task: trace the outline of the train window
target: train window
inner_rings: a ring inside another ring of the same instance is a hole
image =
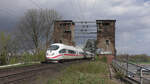
[[[79,52],[79,54],[84,55],[84,52]]]
[[[72,50],[68,50],[68,53],[71,54],[76,54],[76,52]]]
[[[52,50],[56,50],[60,47],[57,45],[51,45],[49,49]]]
[[[63,49],[58,52],[60,53],[66,53],[66,49]]]

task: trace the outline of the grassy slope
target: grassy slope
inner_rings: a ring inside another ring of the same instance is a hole
[[[116,84],[112,82],[109,78],[109,73],[107,64],[103,63],[99,61],[95,61],[93,62],[88,62],[80,64],[76,64],[72,65],[64,70],[62,73],[62,75],[54,80],[48,80],[50,81],[46,84]]]

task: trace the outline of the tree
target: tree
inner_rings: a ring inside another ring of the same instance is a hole
[[[10,35],[6,35],[4,32],[0,32],[0,60],[1,64],[6,64],[7,62],[8,55],[10,51],[11,40],[11,36]]]
[[[45,44],[46,49],[50,44],[52,39],[52,34],[54,21],[61,18],[61,16],[54,10],[49,10],[45,9],[47,10],[42,10],[41,12],[43,17],[41,18],[44,20],[41,20],[45,22],[44,23],[43,28],[45,29],[44,33],[46,44],[45,42],[46,46]]]
[[[50,43],[51,39],[52,39],[51,34],[52,36],[53,25],[54,21],[61,18],[59,14],[55,10],[43,9],[37,10],[39,9],[30,9],[32,10],[28,10],[25,14],[25,15],[21,20],[19,24],[19,34],[20,32],[19,36],[23,38],[21,39],[23,43],[21,44],[28,44],[25,46],[29,46],[36,50],[36,52],[38,52],[40,48],[41,49],[44,45],[44,48],[47,48]]]

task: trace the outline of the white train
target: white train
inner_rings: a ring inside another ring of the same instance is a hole
[[[53,61],[62,62],[60,61],[69,60],[76,59],[91,58],[91,60],[94,56],[92,53],[88,52],[84,52],[83,49],[72,46],[65,45],[60,43],[54,43],[56,44],[52,44],[48,49],[46,52],[46,62]]]

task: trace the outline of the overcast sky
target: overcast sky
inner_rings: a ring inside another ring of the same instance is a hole
[[[24,12],[25,12],[29,9],[36,8],[43,8],[54,9],[58,11],[64,18],[64,19],[83,20],[92,20],[92,21],[100,19],[116,19],[116,46],[118,53],[143,54],[141,53],[145,53],[149,55],[150,55],[150,1],[148,0],[0,0],[0,30],[3,30],[12,31],[15,26],[19,20],[19,18],[23,16]]]

